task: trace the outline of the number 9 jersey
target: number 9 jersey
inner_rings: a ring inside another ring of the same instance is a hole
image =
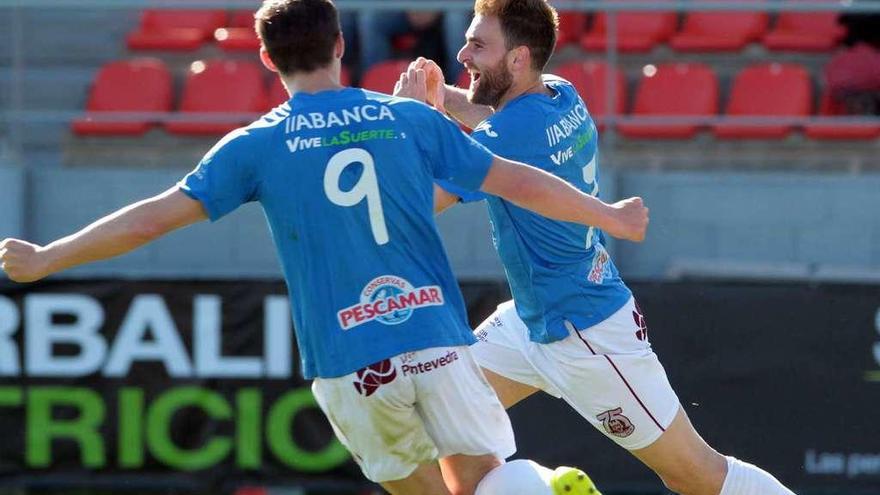
[[[464,134],[453,122],[420,102],[353,88],[299,94],[260,119],[225,136],[179,184],[183,192],[201,203],[213,222],[246,202],[257,201],[263,206],[287,281],[304,377],[339,377],[401,353],[442,346],[468,345],[474,342],[460,291],[450,267],[433,219],[433,181],[442,180],[468,191],[479,190],[494,157],[487,149]]]

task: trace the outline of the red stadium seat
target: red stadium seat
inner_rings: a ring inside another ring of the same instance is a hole
[[[588,16],[585,12],[559,12],[559,31],[557,39],[557,49],[566,45],[578,42],[581,38],[585,30]]]
[[[286,89],[278,76],[272,78],[269,89],[268,98],[269,106],[273,107],[289,100],[290,97]]]
[[[592,116],[596,121],[600,130],[604,129],[604,118],[612,109],[617,116],[624,111],[627,94],[625,77],[621,70],[616,68],[609,74],[610,67],[606,64],[601,62],[589,61],[585,62],[569,62],[556,68],[553,73],[571,82],[585,102]],[[608,80],[610,74],[612,80],[614,96],[613,106],[609,105],[609,93]]]
[[[267,98],[264,83],[264,70],[255,63],[241,61],[218,60],[206,62],[194,62],[186,82],[179,110],[181,116],[191,113],[229,113],[252,114],[264,112],[267,106]],[[209,135],[224,134],[252,120],[253,114],[223,121],[203,122],[189,121],[165,123],[166,130],[174,134],[195,135]]]
[[[703,117],[716,115],[718,111],[719,89],[716,75],[712,69],[702,64],[667,64],[656,67],[656,73],[647,69],[636,94],[632,116],[695,116]],[[624,136],[632,138],[689,138],[694,136],[701,126],[693,124],[675,124],[621,123],[617,128]]]
[[[225,51],[251,51],[258,50],[260,46],[260,42],[255,30],[254,12],[250,11],[235,11],[232,16],[228,27],[219,28],[214,31],[214,38],[221,49]]]
[[[391,94],[395,84],[399,79],[401,72],[405,72],[409,65],[409,61],[403,60],[388,60],[372,65],[364,74],[361,80],[361,87],[368,90]]]
[[[289,95],[280,79],[277,75],[273,75],[269,88],[268,101],[270,107],[274,107],[289,100]],[[349,70],[344,66],[342,66],[341,75],[341,84],[344,86],[349,86],[351,82]]]
[[[670,46],[677,51],[735,51],[743,49],[748,43],[760,39],[766,30],[768,23],[768,15],[763,12],[753,12],[732,11],[728,12],[691,12],[685,18],[682,31],[670,40]]]
[[[87,115],[71,124],[73,132],[78,135],[128,135],[133,136],[145,134],[155,123],[148,120],[137,120],[121,122],[97,122],[93,119],[104,112],[170,112],[172,107],[173,89],[172,75],[162,61],[150,58],[110,62],[101,68],[91,89],[86,107]]]
[[[142,15],[140,27],[136,32],[130,34],[127,39],[128,48],[134,50],[152,50],[189,51],[198,49],[204,41],[211,39],[216,29],[226,25],[227,19],[226,12],[221,10],[146,10]]]
[[[617,26],[616,46],[619,51],[626,52],[648,52],[657,45],[666,41],[673,35],[677,26],[677,14],[673,12],[621,12],[616,14]],[[593,27],[581,40],[581,46],[587,51],[602,51],[607,49],[607,14],[601,13],[596,15]]]
[[[763,43],[768,49],[775,50],[808,51],[829,51],[836,45],[845,34],[845,28],[837,23],[837,12],[819,13],[783,12],[779,14],[775,28],[764,37]]]
[[[805,125],[805,135],[813,139],[828,140],[856,140],[880,138],[880,123],[852,124],[814,123]],[[845,116],[846,112],[842,105],[833,100],[830,94],[826,89],[820,97],[819,115],[824,117],[837,116]]]
[[[750,66],[739,73],[733,84],[727,108],[727,116],[740,117],[807,117],[810,113],[812,98],[812,90],[809,73],[804,67],[794,64],[779,64],[774,63]],[[714,128],[715,135],[720,138],[748,138],[781,139],[785,137],[792,131],[794,124],[758,125],[747,125],[731,123],[719,123]]]

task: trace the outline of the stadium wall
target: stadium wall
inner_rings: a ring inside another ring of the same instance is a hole
[[[23,169],[12,167],[0,167],[0,236],[4,237],[11,236],[21,236],[25,234],[23,222],[25,217],[24,210],[25,206],[24,179],[24,173]]]

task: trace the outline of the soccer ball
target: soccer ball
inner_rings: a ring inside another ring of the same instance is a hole
[[[562,466],[555,469],[551,478],[550,482],[554,495],[601,495],[587,474],[579,469],[571,467]]]

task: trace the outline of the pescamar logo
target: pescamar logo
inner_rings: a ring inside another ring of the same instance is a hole
[[[880,341],[873,343],[873,355],[877,369],[866,372],[865,380],[872,382],[876,382],[880,383]],[[876,333],[880,336],[880,308],[878,308],[874,320]]]
[[[439,286],[426,286],[415,288],[406,280],[393,275],[384,275],[375,278],[367,284],[361,293],[360,303],[340,310],[337,315],[341,327],[345,330],[376,320],[380,323],[387,325],[396,325],[407,321],[411,316],[413,311],[422,307],[443,305],[444,301],[442,291]]]

